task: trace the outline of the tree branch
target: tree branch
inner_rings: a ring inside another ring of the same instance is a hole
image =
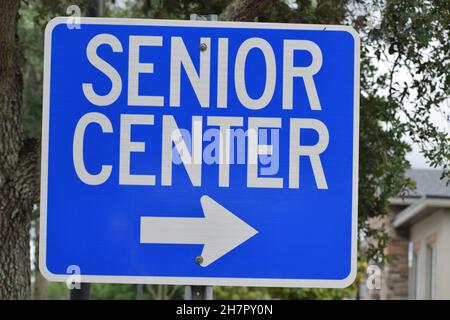
[[[267,6],[272,4],[274,0],[234,0],[227,6],[219,16],[219,20],[228,21],[255,21]]]

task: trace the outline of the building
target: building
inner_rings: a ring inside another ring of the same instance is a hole
[[[407,176],[416,182],[416,189],[405,196],[391,199],[389,209],[390,215],[387,227],[391,237],[390,245],[386,249],[386,253],[390,255],[391,259],[383,268],[381,274],[381,289],[377,292],[367,292],[367,297],[383,299],[450,299],[450,186],[445,179],[441,179],[442,170],[420,169],[411,169],[406,172]]]

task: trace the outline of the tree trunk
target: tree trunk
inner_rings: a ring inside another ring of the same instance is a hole
[[[19,40],[17,35],[18,11],[21,0],[0,0],[0,142],[0,299],[28,299],[30,295],[30,224],[32,208],[38,197],[38,178],[39,174],[38,165],[38,142],[33,139],[25,139],[22,124],[22,80],[21,69],[22,58]]]

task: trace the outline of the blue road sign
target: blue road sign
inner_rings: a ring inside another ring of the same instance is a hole
[[[64,281],[76,271],[84,282],[117,282],[204,285],[282,286],[301,287],[343,287],[352,283],[356,273],[356,254],[359,100],[359,40],[355,30],[345,26],[87,18],[76,19],[56,18],[46,27],[43,116],[40,269],[49,280]]]

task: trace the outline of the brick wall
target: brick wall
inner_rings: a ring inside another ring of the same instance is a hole
[[[408,252],[409,236],[407,231],[394,229],[391,223],[395,212],[392,212],[390,217],[385,220],[384,226],[385,226],[391,238],[389,246],[385,250],[385,254],[389,257],[384,266],[381,266],[381,290],[367,290],[366,295],[366,299],[385,299],[389,300],[408,299],[409,288],[408,283],[408,275],[409,271],[408,264]],[[384,224],[378,221],[373,223],[381,227]]]
[[[386,248],[385,252],[389,257],[389,262],[384,267],[382,273],[382,283],[380,295],[380,299],[386,299],[390,300],[397,299],[408,299],[408,271],[409,273],[408,264],[408,245],[409,241],[408,238],[403,235],[398,231],[393,231],[391,237],[390,245]]]

